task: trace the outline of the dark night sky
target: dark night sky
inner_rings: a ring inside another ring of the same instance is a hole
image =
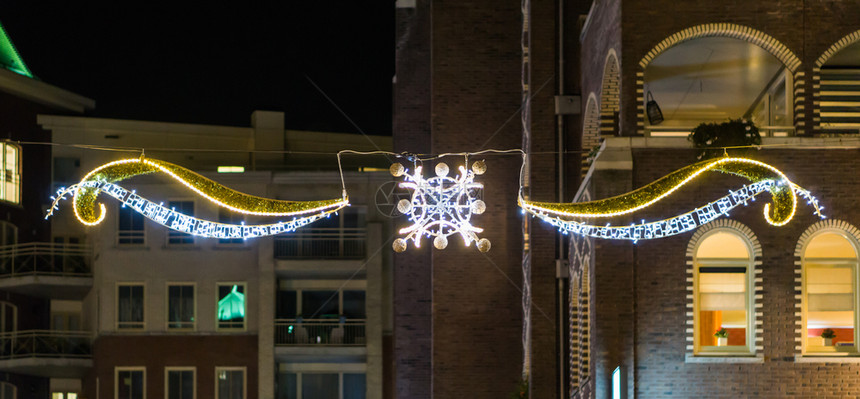
[[[358,131],[307,79],[312,80],[367,134],[391,134],[391,84],[394,71],[394,3],[382,0],[328,1],[283,1],[279,6],[193,7],[176,1],[167,8],[140,1],[110,8],[78,2],[50,2],[3,0],[0,4],[0,20],[32,72],[43,81],[96,100],[96,109],[91,116],[113,118],[249,126],[251,112],[256,109],[284,111],[286,128],[348,132]]]

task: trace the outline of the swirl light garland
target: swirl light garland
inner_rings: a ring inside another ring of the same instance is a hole
[[[572,233],[593,237],[629,240],[651,239],[665,237],[686,232],[728,213],[731,209],[755,200],[755,196],[765,191],[771,192],[773,204],[765,204],[764,216],[768,223],[777,226],[786,225],[795,215],[798,195],[802,197],[815,209],[814,213],[824,219],[818,200],[806,190],[793,183],[779,170],[765,163],[749,159],[724,157],[716,160],[703,161],[680,169],[665,176],[650,184],[626,194],[600,200],[577,203],[552,203],[528,201],[520,195],[518,202],[523,210],[555,226],[565,233]],[[609,218],[629,214],[650,207],[707,171],[717,171],[746,178],[752,183],[704,206],[672,218],[660,221],[622,226],[599,226],[576,220],[583,219]]]
[[[136,159],[123,159],[100,166],[89,173],[78,183],[68,188],[60,188],[45,218],[50,217],[58,207],[58,203],[68,196],[72,196],[74,212],[79,221],[88,226],[94,226],[104,220],[106,212],[104,204],[98,203],[99,212],[95,210],[99,193],[106,193],[150,219],[174,230],[203,237],[224,238],[246,238],[273,235],[291,231],[336,212],[349,204],[345,190],[342,198],[318,201],[287,201],[264,198],[242,193],[224,186],[185,168],[168,162],[142,158]],[[207,221],[166,208],[114,183],[133,177],[160,171],[216,205],[244,214],[273,217],[294,217],[290,220],[258,225],[235,225]]]

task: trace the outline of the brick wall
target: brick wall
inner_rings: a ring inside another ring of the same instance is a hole
[[[783,228],[766,224],[761,214],[763,204],[770,199],[764,194],[756,203],[731,211],[731,218],[741,222],[753,231],[762,246],[763,363],[755,364],[690,363],[685,360],[686,296],[686,251],[693,232],[658,240],[646,240],[635,244],[598,241],[593,314],[593,340],[597,397],[606,397],[610,371],[620,362],[622,369],[635,365],[635,374],[625,374],[632,394],[643,397],[735,396],[812,397],[824,392],[837,398],[860,394],[860,385],[852,382],[860,371],[860,365],[832,363],[800,363],[795,361],[796,330],[799,319],[796,315],[795,247],[803,232],[819,220],[805,204],[800,204],[794,220]],[[812,191],[823,203],[829,218],[844,220],[856,226],[860,223],[860,214],[855,205],[859,200],[855,182],[840,177],[855,164],[860,150],[759,150],[754,157],[782,169],[798,184]],[[691,209],[721,196],[742,182],[736,177],[712,174],[671,196],[658,210],[641,216],[648,220],[676,214],[671,210]],[[639,187],[696,159],[692,150],[640,149],[634,151],[633,185]],[[608,186],[619,181],[605,178],[595,183]]]

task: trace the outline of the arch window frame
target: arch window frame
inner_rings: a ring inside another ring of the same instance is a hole
[[[856,346],[860,339],[860,312],[858,308],[860,304],[860,295],[858,291],[860,284],[860,242],[857,236],[847,229],[829,226],[817,229],[803,238],[799,244],[800,266],[800,302],[799,306],[800,326],[800,344],[801,354],[805,356],[860,356],[860,352]],[[810,345],[808,337],[809,323],[809,290],[808,285],[809,271],[811,267],[818,268],[834,268],[847,267],[851,269],[853,318],[853,341],[854,345],[842,347],[834,345]],[[855,254],[854,258],[834,257],[807,257],[806,253],[810,246],[816,238],[825,234],[836,234],[842,237],[852,248]]]

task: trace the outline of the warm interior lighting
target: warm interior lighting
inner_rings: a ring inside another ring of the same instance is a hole
[[[218,166],[217,171],[219,173],[244,173],[245,169],[243,166]]]

